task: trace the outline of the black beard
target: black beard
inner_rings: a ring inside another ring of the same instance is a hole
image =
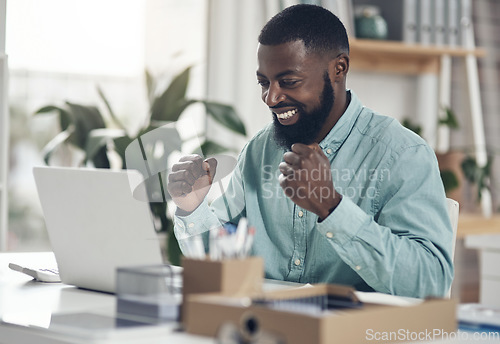
[[[300,117],[296,123],[292,125],[283,125],[279,122],[275,113],[273,111],[274,131],[274,139],[277,144],[287,150],[291,150],[291,146],[295,143],[302,143],[307,145],[315,142],[329,115],[334,103],[334,93],[328,73],[326,71],[323,78],[325,83],[318,108],[313,110],[309,113],[305,112],[302,104],[287,104],[287,106],[294,106],[297,108]]]

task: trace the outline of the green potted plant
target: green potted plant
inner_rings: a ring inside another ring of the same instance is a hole
[[[62,147],[71,147],[79,152],[81,159],[73,159],[73,165],[84,167],[108,168],[113,167],[113,161],[119,160],[121,168],[127,168],[127,164],[131,165],[144,163],[143,158],[148,160],[148,164],[165,170],[167,166],[163,164],[175,148],[180,148],[183,142],[175,124],[185,109],[196,102],[204,105],[206,114],[226,128],[242,136],[246,136],[245,126],[231,105],[199,99],[190,99],[185,96],[189,82],[190,66],[180,73],[176,75],[165,89],[158,92],[158,81],[147,70],[145,76],[149,107],[148,116],[138,132],[133,135],[125,126],[114,112],[103,91],[98,86],[98,93],[106,108],[111,120],[107,122],[98,107],[67,102],[63,105],[47,105],[37,110],[35,114],[39,115],[56,112],[59,120],[60,131],[43,149],[44,161],[49,165],[53,163],[53,156]],[[167,203],[165,199],[158,202],[150,202],[152,212],[159,225],[157,230],[167,233],[167,249],[169,261],[174,264],[180,264],[180,251],[173,233],[173,222],[167,215]],[[199,148],[205,155],[211,155],[230,150],[211,140],[205,135]],[[127,147],[136,142],[140,148],[142,155],[131,157],[127,155]],[[153,195],[159,192],[163,194],[164,190],[155,190],[163,187],[163,183],[147,183],[148,193]],[[158,172],[158,178],[163,176]]]
[[[492,157],[488,156],[487,164],[483,167],[480,167],[473,156],[462,149],[463,150],[449,150],[445,152],[436,153],[440,169],[441,177],[447,196],[461,203],[464,210],[473,209],[482,197],[482,190],[491,188],[491,175]],[[459,124],[453,110],[446,106],[443,110],[444,116],[438,119],[439,126],[444,126],[452,130],[459,129]],[[463,194],[465,185],[468,182],[476,191],[476,198],[472,203],[468,200],[464,200]],[[420,135],[422,128],[418,125],[413,123],[408,119],[404,119],[402,123],[404,126]]]
[[[463,152],[451,151],[449,149],[445,152],[437,152],[436,154],[440,168],[441,177],[447,196],[456,200],[459,196],[459,192],[452,193],[453,191],[458,189],[462,183],[459,181],[463,179],[459,166],[464,157]],[[458,121],[453,110],[449,107],[443,107],[444,117],[438,118],[438,125],[446,127],[451,130],[455,130],[459,129]]]
[[[480,201],[482,197],[482,190],[486,188],[491,191],[491,171],[493,160],[492,156],[488,156],[486,165],[482,167],[478,165],[475,158],[469,155],[462,161],[461,166],[466,180],[477,187],[477,200]]]

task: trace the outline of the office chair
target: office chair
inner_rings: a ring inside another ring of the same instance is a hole
[[[459,211],[459,203],[453,199],[447,198],[447,208],[451,223],[453,231],[452,244],[452,249],[451,256],[453,262],[454,258],[457,238],[458,223]],[[449,299],[451,295],[451,285],[447,295]]]

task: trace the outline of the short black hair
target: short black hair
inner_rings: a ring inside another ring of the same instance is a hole
[[[285,8],[284,10],[272,17],[262,29],[258,39],[260,44],[267,45],[276,45],[302,40],[306,48],[309,53],[333,54],[344,53],[349,54],[349,43],[345,27],[336,15],[321,6],[305,4],[300,4]]]

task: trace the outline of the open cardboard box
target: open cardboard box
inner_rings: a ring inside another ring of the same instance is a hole
[[[323,295],[335,295],[343,297],[351,297],[353,301],[357,302],[354,290],[348,287],[333,285],[313,285],[315,286],[274,291],[251,297],[230,297],[217,294],[204,294],[190,295],[184,302],[188,312],[184,322],[186,331],[193,334],[216,337],[221,325],[229,322],[238,326],[242,335],[258,337],[260,331],[270,333],[290,344],[316,343],[320,344],[333,343],[349,343],[376,342],[375,338],[384,339],[378,342],[398,342],[422,340],[436,339],[441,334],[454,332],[456,328],[455,301],[448,299],[429,299],[417,304],[405,306],[394,306],[363,302],[362,307],[318,312],[302,312],[274,309],[264,305],[251,304],[254,299],[268,300],[302,298]]]
[[[190,295],[198,294],[215,293],[227,296],[242,296],[253,295],[257,293],[261,293],[264,274],[264,265],[262,257],[249,257],[242,259],[230,259],[217,261],[213,261],[209,259],[193,259],[185,258],[182,260],[183,272],[183,300],[187,300]],[[184,301],[181,312],[181,317],[184,321],[187,315],[186,303]]]
[[[183,293],[187,295],[203,293],[217,293],[225,295],[237,295],[244,296],[253,294],[257,292],[261,292],[264,275],[263,259],[260,257],[249,257],[242,259],[237,259],[214,261],[207,259],[203,260],[186,258],[182,260],[183,272]]]

